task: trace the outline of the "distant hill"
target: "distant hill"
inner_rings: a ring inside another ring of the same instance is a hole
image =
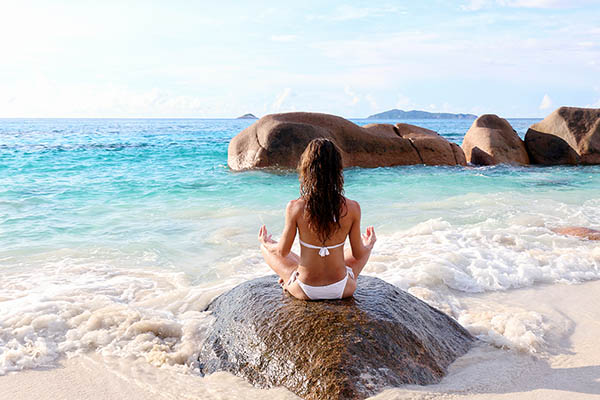
[[[259,119],[256,116],[250,113],[248,113],[236,118],[237,119]]]
[[[391,110],[369,116],[368,119],[393,119],[397,120],[418,119],[476,119],[478,116],[471,114],[464,114],[442,113],[432,113],[424,111],[413,110],[409,111],[405,111],[396,109]]]

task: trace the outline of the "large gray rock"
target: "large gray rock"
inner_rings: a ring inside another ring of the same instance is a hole
[[[565,164],[600,164],[600,109],[591,109],[571,107],[560,107],[549,115],[542,121],[531,126],[525,135],[525,144],[532,164],[554,165]]]
[[[241,132],[231,140],[228,149],[228,164],[231,169],[236,170],[271,167],[296,168],[300,157],[306,146],[312,139],[321,137],[328,138],[335,142],[342,152],[345,167],[357,166],[362,167],[376,167],[419,164],[434,165],[466,165],[462,151],[456,144],[452,144],[435,132],[411,125],[405,124],[392,125],[388,124],[372,124],[361,127],[343,118],[332,115],[316,113],[296,112],[267,115]]]
[[[478,165],[513,164],[529,164],[529,158],[523,141],[517,134],[508,121],[493,114],[487,114],[479,117],[475,120],[463,139],[462,148],[465,154],[467,162]]]
[[[227,371],[244,378],[254,385],[265,388],[283,386],[305,399],[361,399],[374,395],[385,388],[407,384],[428,384],[439,382],[444,375],[449,364],[468,351],[475,339],[454,320],[411,295],[377,278],[360,276],[358,288],[353,298],[343,300],[310,302],[298,300],[282,292],[275,275],[245,282],[214,300],[208,308],[216,318],[200,351],[199,360],[202,372],[208,374],[218,371]]]

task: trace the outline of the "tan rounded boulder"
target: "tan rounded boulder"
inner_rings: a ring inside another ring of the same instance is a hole
[[[285,168],[296,168],[301,154],[311,140],[322,137],[330,139],[335,142],[342,152],[345,167],[357,166],[362,167],[376,167],[419,164],[436,165],[466,165],[456,147],[435,132],[410,125],[371,124],[361,127],[341,117],[318,113],[294,112],[287,113],[267,115],[235,136],[229,143],[228,152],[228,165],[233,170],[241,170],[272,167]],[[401,130],[397,125],[406,125]]]
[[[600,109],[591,109],[571,107],[560,107],[549,115],[542,121],[532,125],[528,130],[525,137],[525,144],[532,163],[547,165],[574,164],[600,164]]]
[[[478,165],[513,164],[529,164],[529,158],[523,141],[518,135],[507,120],[492,114],[486,114],[479,117],[475,120],[463,139],[462,148],[465,154],[467,162]]]
[[[600,231],[588,228],[583,227],[571,226],[561,227],[552,229],[555,233],[570,236],[574,236],[590,240],[600,240]]]
[[[466,165],[466,159],[463,151],[457,144],[450,142],[434,131],[413,125],[401,123],[397,123],[395,127],[398,135],[405,139],[409,140],[419,155],[422,164],[431,165]]]

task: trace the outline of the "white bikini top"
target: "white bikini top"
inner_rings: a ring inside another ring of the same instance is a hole
[[[303,242],[299,237],[298,239],[300,244],[308,248],[317,249],[319,250],[319,254],[322,258],[330,254],[328,249],[333,249],[344,245],[345,244],[345,240],[341,243],[336,245],[328,246],[317,246]]]

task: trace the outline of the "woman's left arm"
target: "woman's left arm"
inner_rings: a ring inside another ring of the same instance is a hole
[[[290,253],[292,245],[295,239],[297,228],[297,220],[296,222],[297,212],[294,199],[286,205],[285,220],[285,224],[282,235],[279,242],[274,241],[268,233],[265,225],[262,226],[259,231],[259,239],[264,247],[270,252],[282,257],[286,257]]]

